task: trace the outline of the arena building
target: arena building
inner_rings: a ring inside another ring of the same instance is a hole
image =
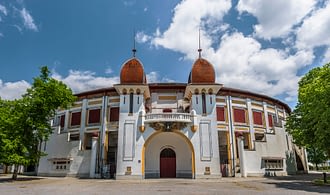
[[[47,176],[71,176],[97,178],[136,179],[159,178],[215,178],[231,176],[243,176],[286,175],[308,170],[305,150],[294,145],[291,137],[285,130],[285,120],[290,112],[288,105],[276,99],[264,95],[238,89],[228,88],[215,82],[215,71],[213,65],[201,57],[201,49],[198,58],[193,64],[187,83],[147,83],[143,66],[141,62],[136,56],[133,48],[133,57],[125,62],[122,66],[120,74],[120,83],[112,87],[83,92],[75,95],[79,98],[70,109],[59,109],[52,123],[54,131],[49,140],[42,144],[42,150],[48,155],[41,158],[38,168],[38,175]]]

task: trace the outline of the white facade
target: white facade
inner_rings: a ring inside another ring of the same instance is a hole
[[[306,160],[303,152],[299,151],[292,143],[291,137],[285,132],[284,125],[288,110],[286,105],[274,99],[249,92],[225,88],[220,85],[200,85],[196,86],[187,84],[151,84],[149,85],[117,85],[113,88],[105,89],[78,94],[79,99],[73,107],[68,110],[59,110],[54,126],[54,133],[42,148],[48,155],[40,159],[38,170],[38,175],[93,177],[98,177],[122,179],[133,178],[141,179],[146,178],[157,178],[161,176],[160,154],[165,148],[169,148],[175,152],[175,177],[182,178],[215,178],[223,176],[241,176],[284,175],[297,172],[297,159],[299,157],[304,170],[306,170]],[[244,123],[235,122],[235,110],[240,109],[244,111],[245,119]],[[91,110],[99,110],[99,123],[89,123]],[[119,108],[118,119],[110,122],[111,108]],[[202,91],[213,89],[217,93],[205,94],[198,93],[194,94],[188,92],[195,91],[197,86]],[[72,126],[73,114],[80,111],[80,124]],[[262,117],[262,125],[256,125],[253,116],[256,112],[260,112]],[[223,108],[224,120],[220,121],[217,115],[217,108]],[[60,127],[61,114],[64,117],[64,126]],[[131,91],[133,95],[121,93],[124,91]],[[268,115],[273,116],[272,121],[266,120]],[[129,109],[132,102],[134,108]]]

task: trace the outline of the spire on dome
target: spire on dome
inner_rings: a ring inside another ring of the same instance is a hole
[[[133,47],[132,51],[133,53],[133,57],[137,56],[136,55],[137,50],[136,49],[136,33],[134,29],[133,36],[134,36],[133,39],[134,37],[133,42]]]
[[[199,30],[199,49],[198,50],[199,54],[199,58],[201,58],[201,51],[202,53],[201,45],[200,32],[200,27]]]

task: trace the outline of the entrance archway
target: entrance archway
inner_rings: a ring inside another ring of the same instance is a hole
[[[162,150],[160,154],[160,178],[175,178],[176,176],[176,156],[175,152],[171,149],[170,148],[166,148]]]
[[[195,174],[195,159],[194,150],[193,146],[188,138],[182,133],[178,131],[176,132],[164,132],[158,131],[149,136],[145,142],[142,152],[142,160],[141,166],[143,175],[144,173],[144,178],[161,178],[161,172],[160,168],[161,154],[164,149],[173,149],[175,156],[175,172],[176,170],[175,178],[194,178]]]

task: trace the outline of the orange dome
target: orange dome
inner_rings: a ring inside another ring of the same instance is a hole
[[[137,58],[133,58],[124,63],[124,64],[122,67],[120,75],[120,83],[123,84],[142,84],[146,83],[146,80],[142,64],[141,63]]]
[[[197,84],[202,83],[206,84],[207,82],[208,84],[215,83],[215,71],[213,65],[211,64],[206,60],[202,58],[198,58],[193,65],[192,69],[190,73],[188,83],[192,83]]]

